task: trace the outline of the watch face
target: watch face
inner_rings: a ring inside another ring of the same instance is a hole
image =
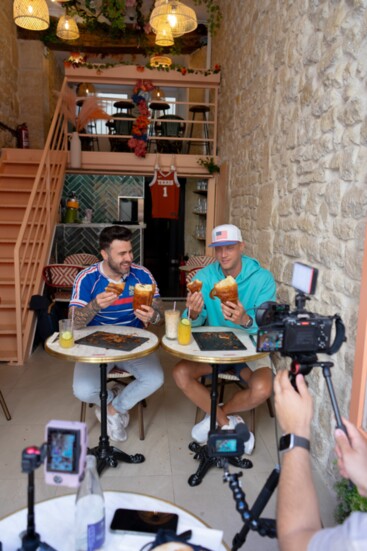
[[[291,434],[286,434],[280,438],[280,442],[279,451],[283,451],[289,449],[291,445]]]

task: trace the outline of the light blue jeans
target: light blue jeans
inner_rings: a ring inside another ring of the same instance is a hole
[[[163,370],[155,352],[147,356],[139,359],[122,362],[116,362],[107,364],[107,374],[116,366],[130,373],[134,376],[135,380],[124,387],[121,393],[114,397],[113,393],[108,389],[107,404],[111,403],[116,410],[122,413],[129,410],[139,402],[153,393],[161,387],[164,381]],[[100,404],[100,368],[98,364],[84,363],[79,362],[75,364],[73,384],[73,391],[75,396],[80,400],[87,403]]]

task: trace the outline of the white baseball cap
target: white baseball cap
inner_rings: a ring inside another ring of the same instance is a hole
[[[229,224],[226,224],[215,227],[212,232],[212,242],[208,247],[224,246],[233,245],[243,241],[240,229],[234,225]]]

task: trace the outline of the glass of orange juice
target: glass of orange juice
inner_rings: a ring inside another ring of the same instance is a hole
[[[191,339],[191,320],[186,318],[182,318],[179,323],[178,328],[178,343],[181,345],[187,345],[190,343]]]
[[[74,346],[74,338],[72,320],[70,319],[63,319],[59,321],[59,343],[62,348],[70,348]]]

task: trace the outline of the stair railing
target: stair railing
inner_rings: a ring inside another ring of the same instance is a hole
[[[65,78],[62,87],[46,142],[14,250],[15,288],[17,342],[17,363],[23,363],[30,351],[35,325],[34,311],[29,310],[29,303],[32,295],[41,293],[43,287],[42,274],[42,268],[48,261],[53,239],[63,185],[63,180],[68,156],[67,131],[67,123],[61,109],[62,95],[67,82]]]

